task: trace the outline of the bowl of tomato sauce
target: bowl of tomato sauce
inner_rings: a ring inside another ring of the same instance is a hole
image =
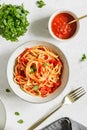
[[[79,29],[79,21],[69,24],[69,22],[76,19],[77,17],[73,12],[65,10],[61,11],[63,10],[59,10],[54,13],[53,14],[50,18],[48,24],[48,28],[50,33],[55,39],[60,40],[68,40],[75,36],[77,33]]]

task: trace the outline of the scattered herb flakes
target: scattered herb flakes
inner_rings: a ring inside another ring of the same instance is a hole
[[[17,123],[22,124],[24,123],[23,119],[19,119],[17,122]],[[18,112],[13,113],[17,116],[19,116],[21,114]]]
[[[81,60],[82,61],[86,60],[86,58],[87,58],[85,54],[83,54]]]
[[[6,89],[6,92],[10,92],[10,90],[8,89]]]
[[[28,19],[27,21],[27,16],[29,12],[28,11],[24,9],[23,4],[19,6],[15,5],[7,4],[2,4],[0,7],[0,35],[6,39],[6,40],[17,41],[18,39],[18,37],[22,36],[27,30],[27,28],[29,24]]]
[[[38,0],[37,2],[38,8],[41,8],[46,5],[44,1],[42,0]]]
[[[19,112],[15,112],[15,115],[18,116],[21,114]]]
[[[21,119],[17,121],[19,124],[23,124],[25,122]]]

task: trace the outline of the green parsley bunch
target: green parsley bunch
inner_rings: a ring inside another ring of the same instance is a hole
[[[19,39],[17,38],[24,34],[27,30],[27,25],[28,27],[29,23],[27,19],[27,16],[29,12],[28,11],[24,9],[23,5],[20,6],[8,4],[9,5],[3,4],[4,5],[0,6],[0,35],[6,39],[7,40],[16,41]]]

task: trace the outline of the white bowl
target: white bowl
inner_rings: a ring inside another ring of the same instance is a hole
[[[11,56],[8,62],[7,69],[7,78],[10,86],[14,92],[16,94],[21,98],[27,101],[34,103],[43,103],[51,100],[58,96],[63,90],[66,86],[68,80],[69,74],[69,69],[67,61],[65,56],[61,50],[56,46],[50,43],[42,41],[29,41],[29,42],[24,44],[15,50]],[[62,81],[60,82],[62,82],[60,87],[54,92],[48,96],[44,98],[39,97],[37,96],[33,96],[28,94],[22,90],[20,88],[13,80],[13,72],[14,68],[15,60],[21,52],[22,53],[26,48],[30,47],[29,48],[34,46],[38,45],[36,46],[41,45],[43,45],[49,48],[55,52],[58,53],[59,56],[63,63],[63,70],[61,79]]]
[[[5,108],[1,100],[0,101],[0,130],[4,130],[5,125],[6,121],[6,113]]]
[[[49,19],[48,25],[48,29],[52,37],[56,39],[56,40],[63,41],[69,40],[75,37],[79,30],[80,25],[78,20],[76,23],[77,23],[77,27],[75,33],[69,38],[63,39],[58,37],[53,33],[52,29],[51,25],[52,27],[52,22],[55,16],[61,13],[67,13],[73,17],[75,20],[77,17],[73,12],[66,10],[58,10],[54,12]]]

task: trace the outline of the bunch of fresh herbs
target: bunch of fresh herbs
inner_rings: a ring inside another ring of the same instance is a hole
[[[28,11],[24,9],[23,5],[20,5],[20,6],[8,4],[8,5],[6,4],[4,4],[0,6],[0,35],[6,39],[7,40],[16,41],[19,39],[17,38],[24,34],[27,30],[27,25],[28,27],[29,23],[27,19],[27,16],[29,12]]]

